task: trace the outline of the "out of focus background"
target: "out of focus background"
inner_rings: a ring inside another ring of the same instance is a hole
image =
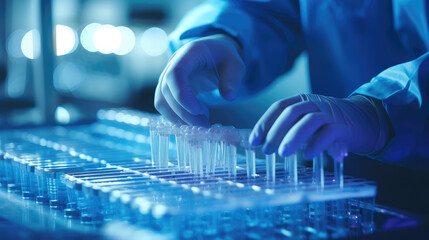
[[[153,102],[155,88],[160,74],[167,63],[170,55],[168,37],[187,11],[199,4],[201,0],[0,0],[0,128],[8,129],[17,126],[39,124],[68,124],[95,119],[98,109],[124,107],[155,113]],[[412,170],[360,156],[351,155],[344,166],[345,174],[375,181],[378,188],[377,203],[416,213],[428,215],[427,192],[428,179],[426,171]],[[258,94],[248,99],[237,101],[229,105],[211,109],[211,121],[242,128],[251,128],[270,105],[277,100],[297,94],[310,92],[307,57],[304,53],[296,60],[294,68]],[[1,225],[5,221],[0,218],[0,225],[0,229],[9,228]],[[21,239],[16,237],[12,230],[13,239]],[[11,208],[7,204],[3,209]]]
[[[0,120],[3,125],[55,122],[60,123],[68,123],[93,117],[97,109],[108,107],[130,107],[154,113],[153,101],[154,91],[160,74],[169,59],[168,37],[185,13],[202,1],[198,0],[175,1],[171,0],[129,0],[125,1],[107,0],[52,0],[52,9],[42,9],[40,1],[24,0],[2,0],[0,5]],[[234,103],[230,106],[212,109],[211,120],[240,127],[251,127],[273,101],[287,96],[309,91],[306,55],[302,55],[298,60],[293,70],[259,94],[249,99]],[[51,25],[55,29],[53,37],[48,30]],[[52,49],[43,48],[53,45]]]

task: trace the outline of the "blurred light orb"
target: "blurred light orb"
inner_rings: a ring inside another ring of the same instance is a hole
[[[25,57],[29,59],[36,59],[40,56],[41,50],[40,37],[40,33],[35,29],[34,29],[27,32],[22,39],[21,44],[21,50]]]
[[[72,92],[78,89],[81,85],[85,79],[86,75],[86,71],[82,65],[75,62],[63,62],[56,67],[54,71],[53,78],[53,82],[54,86],[58,91],[63,92]]]
[[[116,28],[120,31],[121,37],[120,45],[118,49],[114,51],[115,54],[120,55],[125,55],[131,52],[133,49],[135,45],[135,41],[136,41],[134,33],[130,28],[122,26]]]
[[[112,25],[103,25],[96,29],[93,37],[93,41],[94,45],[97,50],[98,51],[103,54],[110,54],[114,52],[119,49],[121,42],[121,33],[117,28]]]
[[[94,34],[98,28],[102,26],[101,24],[97,23],[92,23],[88,25],[82,30],[80,38],[80,41],[82,45],[87,51],[92,52],[97,52],[97,50],[95,46],[93,41],[94,37]]]
[[[140,43],[144,51],[150,56],[159,56],[166,52],[166,51],[168,47],[168,37],[166,33],[163,29],[157,27],[153,27],[148,29],[141,35]]]
[[[55,115],[56,122],[63,124],[68,124],[70,121],[70,114],[66,108],[59,106],[56,108]]]
[[[13,58],[20,58],[24,57],[24,56],[21,50],[21,41],[24,35],[25,35],[25,31],[21,30],[17,30],[10,34],[9,38],[8,36],[7,45],[7,49],[8,56],[12,57]]]
[[[56,56],[60,56],[68,54],[72,52],[76,49],[77,45],[77,35],[73,29],[67,26],[61,25],[56,25]]]

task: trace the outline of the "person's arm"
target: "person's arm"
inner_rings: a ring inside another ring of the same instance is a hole
[[[412,61],[394,66],[384,71],[374,78],[368,83],[357,89],[354,93],[364,95],[381,101],[384,109],[387,114],[392,127],[392,136],[383,151],[373,156],[381,160],[399,160],[414,155],[419,141],[427,124],[428,112],[428,102],[429,62],[429,0],[418,0],[410,2],[399,0],[393,0],[393,21],[394,27],[404,47],[407,49]]]
[[[418,141],[422,134],[426,125],[428,124],[429,98],[428,94],[429,88],[429,52],[415,60],[389,68],[373,78],[371,82],[364,85],[356,90],[353,95],[360,94],[381,101],[383,109],[379,108],[378,111],[386,111],[391,127],[391,136],[385,147],[378,153],[372,153],[373,157],[381,160],[390,161],[400,160],[413,155]]]
[[[289,70],[293,65],[295,59],[302,52],[304,45],[300,20],[299,3],[295,0],[290,1],[276,0],[263,1],[247,0],[210,0],[190,11],[170,36],[170,48],[174,53],[185,44],[189,42],[202,37],[220,33],[228,35],[237,41],[241,47],[241,54],[246,67],[246,75],[244,83],[241,87],[239,95],[243,96],[255,93],[266,87],[279,76]]]
[[[350,96],[346,98],[336,98],[310,94],[301,95],[281,100],[272,105],[256,124],[249,139],[250,143],[255,146],[262,145],[265,154],[270,154],[276,151],[282,156],[288,156],[302,149],[305,158],[311,159],[326,149],[332,155],[337,155],[342,151],[347,151],[387,161],[401,160],[414,154],[418,142],[428,124],[429,110],[429,52],[415,60],[392,67],[382,72],[370,82],[360,87]],[[342,146],[341,149],[333,149],[336,144]]]
[[[300,22],[298,0],[291,1],[275,0],[270,1],[234,0],[227,1],[213,0],[199,6],[188,14],[171,35],[171,48],[174,53],[160,76],[156,90],[154,103],[157,110],[168,119],[173,122],[204,126],[209,126],[208,115],[208,105],[218,105],[259,91],[270,84],[277,77],[291,68],[295,59],[303,49],[303,43]]]
[[[414,60],[388,68],[373,79],[359,88],[347,98],[343,99],[314,95],[306,95],[285,99],[273,104],[255,126],[249,142],[254,145],[263,145],[263,149],[267,154],[278,150],[280,155],[287,156],[302,148],[305,155],[310,158],[329,148],[336,143],[341,143],[351,152],[370,156],[381,160],[390,161],[401,160],[416,154],[426,153],[425,157],[429,157],[427,146],[421,147],[429,142],[428,130],[429,108],[429,96],[429,1],[419,0],[411,2],[398,0],[393,2],[393,12],[395,28],[404,46],[408,49],[409,57]],[[408,158],[404,164],[409,164]],[[425,165],[420,162],[418,166]]]

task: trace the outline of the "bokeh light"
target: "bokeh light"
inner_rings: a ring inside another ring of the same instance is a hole
[[[168,47],[168,38],[166,32],[162,29],[157,27],[153,27],[146,30],[146,31],[142,33],[140,41],[141,46],[146,53],[150,56],[159,56],[165,53]]]
[[[53,78],[54,82],[54,86],[58,91],[63,92],[72,92],[79,88],[83,82],[86,76],[86,72],[83,66],[77,62],[64,62],[55,67]]]
[[[119,48],[115,51],[114,52],[115,54],[120,55],[125,55],[132,51],[135,45],[135,36],[133,32],[130,28],[122,26],[118,27],[117,28],[121,35],[121,39]]]
[[[93,38],[94,40],[94,34],[97,29],[102,26],[101,24],[97,23],[91,23],[84,28],[81,33],[80,40],[82,45],[87,51],[92,52],[97,52],[97,50],[95,46],[94,45]]]
[[[68,124],[70,121],[70,114],[66,108],[59,106],[56,108],[55,115],[56,122],[63,124]]]
[[[73,29],[67,26],[61,25],[56,25],[56,55],[59,56],[68,54],[72,52],[76,49],[77,45],[77,35]]]
[[[35,29],[34,29],[27,32],[22,39],[21,44],[21,50],[25,57],[29,58],[30,59],[37,59],[40,55],[41,50],[40,37],[40,33]]]
[[[8,56],[9,56],[13,58],[20,58],[24,57],[24,56],[21,50],[21,39],[22,41],[24,34],[25,36],[25,31],[21,30],[17,30],[13,32],[12,32],[8,38],[7,41],[7,50]]]
[[[96,30],[93,37],[93,42],[96,49],[101,53],[106,54],[110,54],[114,52],[119,49],[121,42],[121,32],[115,27],[111,25],[103,25],[96,29]]]

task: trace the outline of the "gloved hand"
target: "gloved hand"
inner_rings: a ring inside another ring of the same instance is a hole
[[[281,100],[273,104],[260,119],[255,126],[249,138],[250,143],[254,146],[263,145],[263,150],[265,154],[270,154],[278,150],[279,155],[284,156],[288,156],[294,153],[298,150],[303,150],[304,158],[310,159],[317,155],[323,151],[338,145],[344,146],[351,152],[362,154],[369,154],[374,153],[382,149],[387,142],[389,127],[389,123],[384,108],[380,110],[380,105],[373,99],[359,95],[355,95],[348,98],[342,99],[310,94],[301,95]],[[339,153],[327,152],[332,155]]]
[[[208,114],[208,108],[206,104],[197,98],[199,93],[208,92],[218,89],[222,98],[229,101],[234,100],[237,96],[238,91],[245,74],[245,66],[240,54],[240,48],[236,41],[225,35],[219,34],[198,39],[187,44],[180,48],[171,58],[161,75],[155,93],[155,107],[162,115],[171,121],[177,123],[186,123],[192,125],[209,126]]]

